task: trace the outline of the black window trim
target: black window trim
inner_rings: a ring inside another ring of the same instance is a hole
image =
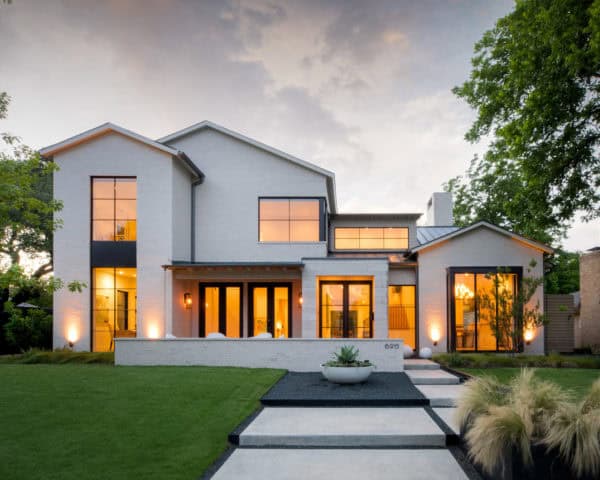
[[[454,292],[455,286],[454,274],[469,273],[477,274],[496,273],[511,273],[517,275],[517,290],[522,288],[523,266],[498,266],[476,267],[462,266],[460,267],[447,267],[447,325],[448,329],[447,342],[448,351],[462,353],[487,353],[508,352],[511,350],[498,350],[498,340],[496,339],[496,350],[480,350],[475,347],[477,344],[477,327],[475,329],[474,350],[456,350],[456,321]],[[476,327],[478,322],[477,306],[475,304],[476,320]],[[523,345],[519,344],[517,350],[522,351]]]

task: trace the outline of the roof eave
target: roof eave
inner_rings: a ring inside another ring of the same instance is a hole
[[[106,134],[112,131],[119,134],[137,141],[157,150],[173,156],[177,156],[179,151],[169,146],[157,142],[151,139],[109,122],[106,123],[88,130],[46,147],[39,150],[40,155],[44,157],[50,157],[58,153],[75,147],[81,144]]]
[[[449,233],[424,244],[422,244],[412,249],[412,253],[416,253],[423,250],[434,246],[473,230],[480,227],[485,227],[511,238],[530,247],[538,250],[544,253],[549,254],[553,253],[554,249],[541,243],[527,238],[521,235],[512,232],[485,221],[481,221]]]

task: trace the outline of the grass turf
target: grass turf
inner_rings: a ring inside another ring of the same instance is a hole
[[[564,368],[536,368],[535,373],[538,378],[554,382],[563,388],[563,389],[572,393],[575,399],[579,399],[588,392],[592,383],[600,377],[600,369]],[[480,376],[487,375],[496,377],[501,383],[507,383],[520,372],[520,368],[485,368],[481,369],[461,368],[459,370],[473,376]]]
[[[126,479],[133,478],[156,479],[195,479],[226,449],[228,433],[258,406],[258,399],[285,373],[280,370],[203,367],[115,367],[104,365],[0,365],[0,478],[23,479]]]

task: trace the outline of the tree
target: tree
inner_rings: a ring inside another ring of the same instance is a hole
[[[537,290],[544,282],[544,278],[531,276],[532,269],[536,266],[536,262],[532,259],[515,292],[511,283],[507,277],[508,269],[499,268],[497,272],[487,274],[486,277],[492,281],[493,287],[490,291],[484,291],[476,295],[476,302],[480,319],[489,324],[492,332],[499,344],[515,352],[521,351],[526,331],[533,331],[546,322],[546,318],[541,311],[539,300],[532,304],[532,299]]]
[[[517,0],[514,11],[499,20],[475,46],[470,79],[452,91],[476,110],[477,117],[465,138],[472,143],[491,137],[487,152],[481,157],[474,158],[466,175],[451,180],[445,187],[455,194],[457,219],[463,223],[485,219],[541,241],[559,240],[577,211],[582,211],[586,221],[600,216],[600,162],[598,158],[600,107],[600,0]]]
[[[10,153],[0,153],[0,251],[8,260],[9,266],[22,264],[22,254],[32,257],[42,257],[44,261],[33,274],[34,277],[40,277],[52,271],[52,239],[54,230],[59,224],[53,218],[53,214],[61,209],[62,203],[53,199],[52,184],[52,175],[55,168],[54,164],[41,158],[38,154],[20,143],[19,139],[7,133],[2,133],[1,136]],[[0,118],[5,118],[9,99],[6,93],[0,93]]]
[[[547,262],[546,267],[549,269],[545,275],[545,294],[567,294],[575,292],[579,290],[579,260],[580,254],[576,252],[569,252],[558,249],[554,254]]]

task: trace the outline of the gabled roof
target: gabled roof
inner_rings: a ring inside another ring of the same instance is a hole
[[[263,143],[209,121],[206,120],[158,139],[157,142],[166,145],[177,139],[194,133],[204,129],[211,129],[267,152],[313,172],[317,173],[326,177],[328,191],[330,202],[329,206],[332,213],[336,213],[337,209],[336,193],[335,188],[335,173],[317,166],[311,163],[293,156]]]
[[[201,179],[205,176],[200,170],[185,154],[172,147],[162,144],[151,139],[109,122],[83,132],[57,143],[41,149],[39,152],[43,157],[50,157],[57,153],[64,151],[91,140],[111,132],[116,133],[160,151],[179,159],[190,172],[195,176]]]
[[[479,228],[486,228],[500,234],[513,239],[530,247],[545,253],[553,253],[554,250],[546,245],[509,231],[485,221],[479,221],[469,226],[456,229],[420,245],[412,249],[412,252],[417,252],[452,239]],[[457,228],[455,227],[436,227],[439,228]]]

